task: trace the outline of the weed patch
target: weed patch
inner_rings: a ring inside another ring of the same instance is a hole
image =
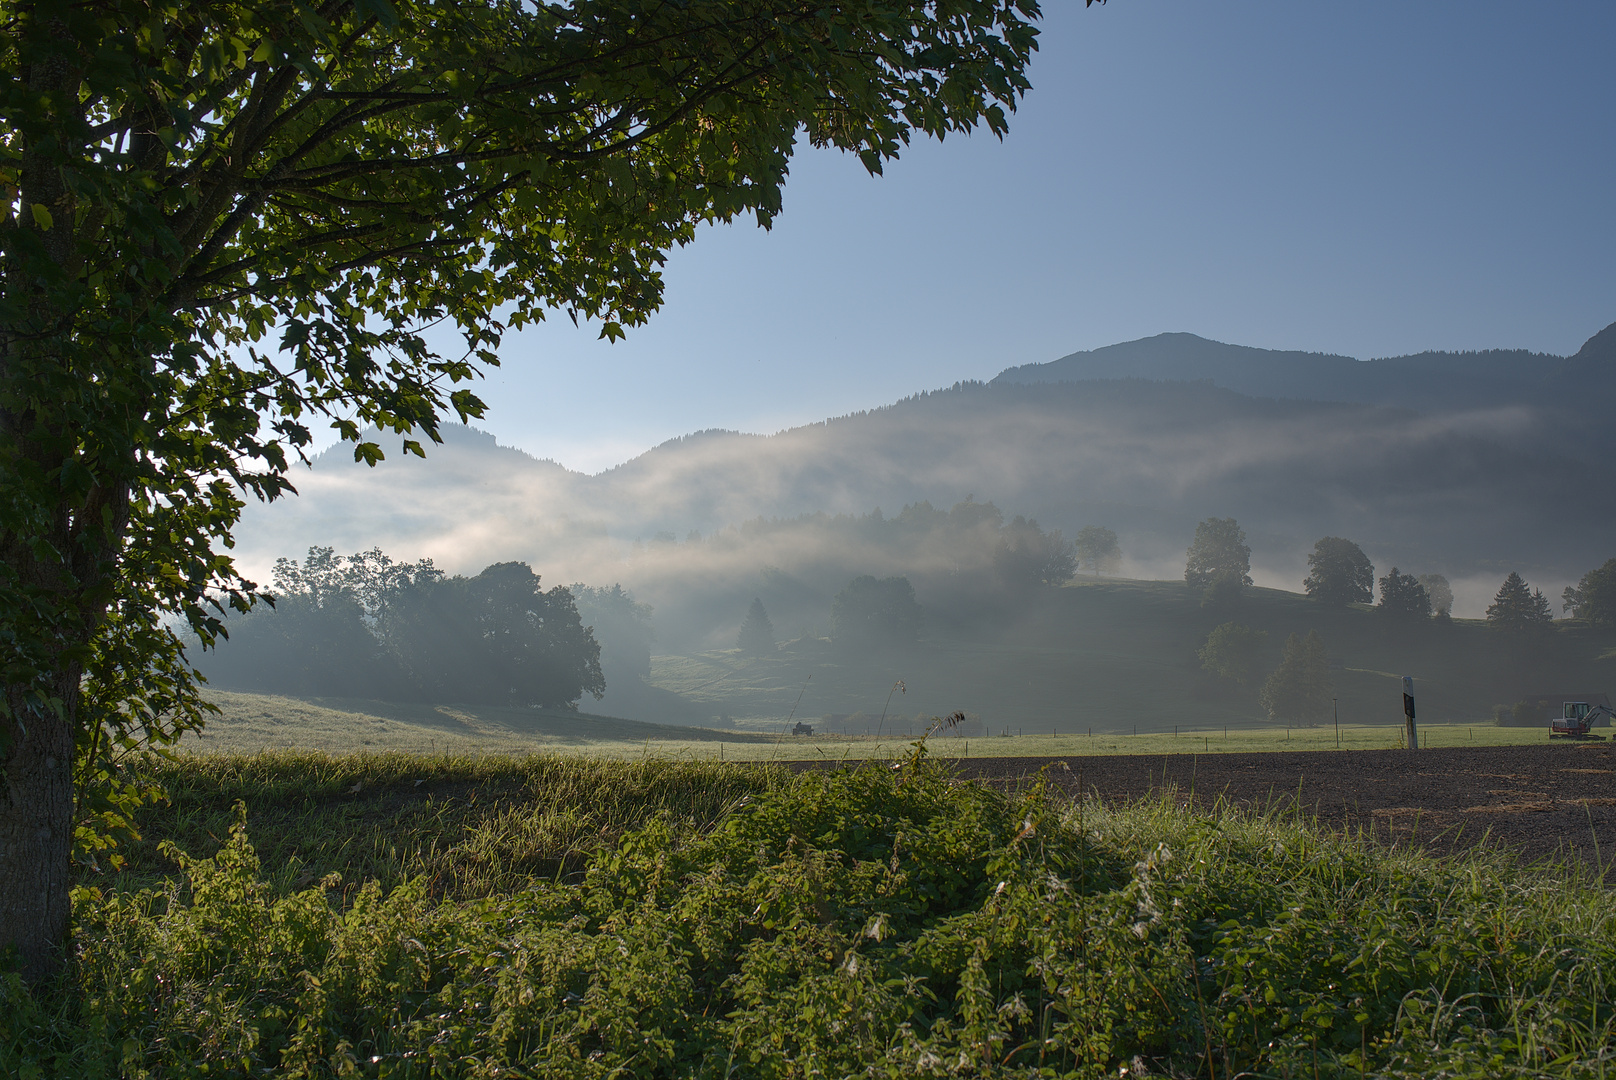
[[[507,852],[534,845],[534,862],[501,853],[498,870],[445,881],[431,871],[434,850],[398,825],[391,883],[331,871],[295,888],[252,840],[278,794],[340,801],[366,769],[374,790],[400,792],[424,770],[440,778],[542,777],[541,763],[246,760],[177,791],[173,815],[194,831],[219,798],[254,791],[253,810],[232,807],[209,858],[166,840],[136,877],[78,893],[74,991],[30,995],[10,976],[0,986],[0,1073],[17,1076],[736,1077],[881,1076],[1596,1076],[1607,1064],[1616,1014],[1616,929],[1601,889],[1567,871],[1522,870],[1484,853],[1448,861],[1375,849],[1274,817],[1186,811],[1162,800],[1118,810],[1054,800],[1040,783],[1014,797],[969,783],[919,756],[904,764],[796,776],[680,764],[681,774],[633,773],[628,765],[550,777],[597,802],[623,790],[611,819],[632,828],[501,840]],[[406,820],[445,836],[514,830],[516,798],[481,816],[457,793],[459,811]],[[578,872],[551,869],[558,845],[573,852]]]

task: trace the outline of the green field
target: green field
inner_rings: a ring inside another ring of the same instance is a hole
[[[1117,808],[959,782],[939,763],[807,773],[712,762],[611,762],[577,756],[265,753],[132,761],[135,779],[162,784],[170,799],[143,812],[123,870],[86,871],[76,894],[71,984],[30,989],[0,970],[0,1075],[34,1080],[239,1077],[788,1079],[825,1076],[1138,1078],[1603,1077],[1616,1065],[1616,917],[1605,890],[1582,865],[1522,867],[1483,849],[1444,860],[1320,831],[1292,815],[1185,811],[1168,798]]]
[[[898,753],[936,717],[964,711],[976,722],[970,739],[937,739],[933,751],[944,755],[1010,756],[1334,748],[1335,725],[1290,730],[1270,722],[1258,706],[1256,689],[1221,685],[1201,670],[1196,652],[1213,626],[1233,620],[1268,632],[1268,663],[1275,666],[1286,634],[1317,630],[1339,669],[1332,672],[1344,748],[1395,746],[1401,731],[1401,675],[1413,675],[1426,745],[1532,743],[1547,737],[1540,728],[1496,728],[1492,712],[1531,693],[1589,694],[1616,691],[1616,641],[1579,626],[1561,623],[1541,641],[1522,645],[1470,619],[1393,626],[1368,608],[1326,609],[1295,593],[1253,588],[1234,609],[1209,612],[1182,582],[1079,581],[1046,593],[1011,623],[929,624],[915,647],[883,653],[848,653],[824,639],[800,639],[761,659],[732,650],[652,658],[651,686],[606,699],[636,702],[631,721],[579,711],[290,698],[212,691],[222,713],[201,736],[187,737],[184,749],[206,752],[296,748],[335,752],[488,753],[582,753],[617,758],[645,756],[740,759],[880,757]],[[788,735],[796,721],[816,727],[812,740]],[[840,714],[839,731],[825,721]]]
[[[1230,610],[1203,610],[1199,594],[1180,582],[1079,580],[1038,597],[1016,620],[998,624],[927,625],[917,646],[883,655],[847,654],[825,639],[788,642],[774,657],[750,658],[735,650],[653,658],[652,684],[679,695],[713,720],[726,714],[741,728],[777,732],[788,715],[815,723],[828,714],[862,713],[872,721],[882,713],[895,680],[903,680],[907,692],[891,698],[890,712],[912,720],[960,711],[980,716],[988,731],[1143,732],[1268,725],[1253,687],[1243,691],[1216,686],[1195,657],[1213,626],[1232,620],[1269,633],[1267,671],[1277,666],[1285,635],[1316,630],[1340,669],[1333,672],[1342,724],[1394,725],[1401,716],[1400,677],[1414,676],[1421,717],[1433,723],[1472,726],[1492,723],[1493,708],[1535,693],[1616,692],[1616,639],[1564,622],[1539,643],[1522,645],[1474,620],[1426,620],[1412,626],[1392,624],[1365,606],[1328,609],[1297,593],[1254,587]]]
[[[218,693],[211,695],[222,710],[201,735],[188,735],[179,748],[186,753],[235,754],[272,750],[311,750],[329,753],[489,754],[524,755],[540,752],[610,759],[835,760],[883,759],[906,754],[918,732],[911,723],[881,736],[783,736],[762,731],[731,731],[655,725],[574,712],[480,707],[435,707],[330,699],[305,700],[252,694]],[[943,757],[1012,757],[1231,752],[1389,748],[1400,744],[1401,725],[1342,724],[1338,733],[1334,727],[1294,728],[1272,727],[1186,728],[1174,732],[1048,734],[1020,733],[930,739],[929,753]],[[1422,746],[1531,744],[1547,740],[1543,730],[1477,725],[1421,724]]]

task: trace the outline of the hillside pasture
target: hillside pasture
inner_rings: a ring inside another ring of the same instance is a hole
[[[583,713],[473,706],[402,706],[385,702],[295,698],[222,692],[213,696],[222,711],[201,734],[188,735],[178,748],[184,755],[230,755],[267,751],[377,754],[524,755],[541,753],[623,760],[823,761],[889,759],[906,755],[923,729],[909,716],[877,736],[781,734],[782,722],[728,730],[645,724]],[[970,737],[931,738],[928,752],[942,758],[1028,758],[1393,748],[1401,744],[1401,723],[1298,728],[1185,726],[1178,731],[1059,733],[1006,730]],[[1427,747],[1535,745],[1547,741],[1546,730],[1491,725],[1421,724],[1422,745]]]
[[[1257,704],[1257,684],[1243,688],[1221,683],[1201,669],[1197,653],[1214,627],[1230,620],[1268,633],[1257,683],[1277,666],[1286,635],[1317,630],[1337,669],[1331,672],[1343,725],[1398,724],[1402,712],[1400,678],[1414,676],[1421,720],[1472,727],[1491,723],[1494,708],[1533,693],[1616,689],[1616,640],[1587,627],[1561,622],[1545,638],[1524,642],[1494,631],[1478,619],[1397,622],[1362,604],[1333,609],[1281,589],[1249,588],[1240,601],[1226,608],[1203,609],[1200,593],[1179,582],[1080,579],[1031,599],[1011,615],[952,623],[935,614],[914,646],[881,651],[840,649],[830,640],[810,638],[789,642],[771,657],[750,657],[733,650],[653,658],[651,684],[677,694],[714,719],[727,714],[743,729],[773,731],[788,715],[818,723],[827,715],[862,714],[874,723],[898,679],[907,691],[891,698],[890,712],[913,720],[960,711],[979,716],[987,730],[1108,734],[1273,726]]]

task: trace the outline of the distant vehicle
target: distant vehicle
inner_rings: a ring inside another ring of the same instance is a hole
[[[795,736],[812,736],[815,732],[811,725],[799,722],[794,727],[792,733]]]
[[[1549,738],[1565,738],[1583,740],[1603,740],[1604,736],[1592,734],[1591,729],[1601,717],[1608,720],[1612,717],[1612,710],[1604,705],[1591,705],[1586,702],[1563,702],[1562,717],[1551,719]]]

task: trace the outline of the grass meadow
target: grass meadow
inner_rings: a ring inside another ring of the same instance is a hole
[[[788,641],[773,655],[757,658],[733,649],[653,657],[650,681],[658,690],[678,695],[705,724],[726,715],[742,730],[774,730],[787,715],[816,724],[827,715],[860,713],[872,721],[885,711],[914,720],[961,710],[981,718],[988,731],[1169,733],[1175,728],[1270,727],[1258,701],[1258,685],[1278,665],[1286,635],[1317,631],[1336,668],[1331,673],[1343,725],[1396,725],[1401,719],[1401,677],[1413,675],[1422,720],[1463,727],[1491,724],[1495,705],[1511,705],[1526,694],[1610,692],[1616,684],[1616,650],[1608,634],[1563,621],[1540,640],[1522,642],[1468,619],[1396,621],[1364,605],[1329,608],[1297,593],[1267,588],[1248,588],[1238,602],[1209,610],[1184,582],[1080,579],[1031,599],[1013,618],[926,622],[914,647],[851,653],[820,637]],[[1214,626],[1233,621],[1266,633],[1265,652],[1251,685],[1243,689],[1220,684],[1202,671],[1197,653]],[[886,701],[897,679],[907,690]]]
[[[234,755],[270,751],[318,751],[328,753],[486,754],[509,755],[548,753],[617,760],[651,759],[744,761],[889,759],[906,755],[923,729],[912,716],[893,723],[880,736],[815,735],[811,737],[782,735],[783,721],[734,731],[650,724],[574,712],[476,706],[438,707],[336,699],[301,699],[237,693],[214,693],[221,712],[201,736],[189,735],[180,750],[185,754]],[[1401,723],[1347,724],[1304,728],[1185,725],[1177,730],[1063,732],[1007,728],[977,737],[931,738],[928,753],[938,757],[1029,757],[1116,754],[1204,753],[1386,748],[1400,745]],[[1420,724],[1424,747],[1533,744],[1547,740],[1544,730],[1480,724]]]
[[[1036,780],[1011,793],[955,780],[944,761],[916,750],[903,760],[797,775],[766,764],[554,755],[281,752],[148,758],[134,766],[170,796],[144,814],[123,868],[86,876],[76,894],[71,981],[31,993],[13,976],[0,977],[0,1075],[11,1077],[1209,1077],[1603,1077],[1616,1056],[1616,917],[1606,892],[1575,866],[1520,866],[1486,850],[1444,860],[1325,832],[1291,815],[1179,810],[1169,798],[1116,809],[1054,797]]]

